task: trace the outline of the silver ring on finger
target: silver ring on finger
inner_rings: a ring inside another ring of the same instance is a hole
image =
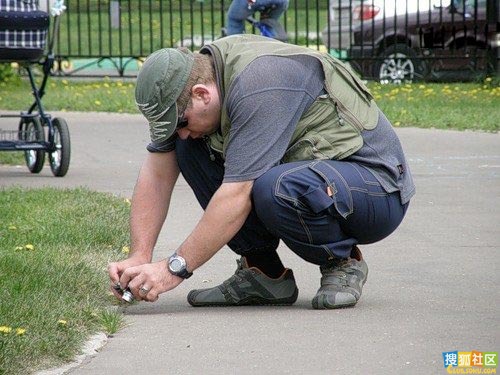
[[[139,293],[143,295],[147,295],[150,289],[146,288],[144,286],[139,289]]]

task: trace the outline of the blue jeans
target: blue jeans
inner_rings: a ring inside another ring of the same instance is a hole
[[[349,256],[354,245],[374,243],[386,237],[396,229],[404,217],[408,204],[404,205],[400,203],[399,192],[387,194],[369,170],[358,163],[332,160],[309,160],[278,165],[272,168],[254,182],[252,194],[253,208],[242,228],[227,245],[241,256],[255,250],[276,250],[280,239],[294,252],[307,261],[319,265],[326,264],[334,258],[345,258]],[[216,161],[210,160],[208,147],[204,141],[191,139],[185,140],[178,139],[176,146],[177,157],[180,169],[184,177],[193,190],[201,206],[205,209],[211,198],[222,182],[224,171],[222,158],[216,152]]]
[[[275,9],[271,10],[270,17],[276,20],[288,9],[288,0],[258,0],[252,5],[251,9],[248,9],[248,0],[233,0],[229,8],[227,15],[227,35],[240,34],[245,33],[245,22],[246,18],[252,15],[257,11],[260,11],[267,7],[275,5]]]

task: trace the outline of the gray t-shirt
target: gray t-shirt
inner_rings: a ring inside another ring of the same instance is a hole
[[[272,56],[263,56],[254,60],[234,80],[227,93],[227,110],[231,125],[226,152],[224,182],[233,182],[256,179],[274,166],[278,165],[288,146],[294,131],[302,115],[310,106],[323,89],[324,76],[320,62],[316,58],[308,56],[280,57]]]

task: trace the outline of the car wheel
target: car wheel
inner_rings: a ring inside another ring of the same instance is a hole
[[[404,83],[410,83],[417,80],[421,80],[426,74],[427,69],[425,61],[417,57],[416,53],[409,47],[403,44],[396,44],[387,47],[379,56],[379,59],[375,65],[374,70],[374,75],[382,84],[391,83],[399,84]]]

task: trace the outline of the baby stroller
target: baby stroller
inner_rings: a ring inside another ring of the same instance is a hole
[[[54,62],[54,57],[53,53],[54,41],[59,29],[59,16],[65,8],[62,0],[56,0],[53,5],[51,11],[54,20],[49,42],[49,33],[50,17],[48,13],[38,9],[38,0],[0,0],[0,62],[18,63],[21,68],[26,70],[32,90],[34,101],[27,111],[23,111],[18,114],[0,114],[0,118],[19,118],[18,130],[0,130],[0,151],[20,151],[24,152],[26,164],[31,173],[39,173],[43,168],[45,160],[45,153],[48,153],[51,170],[54,176],[60,177],[65,176],[68,170],[70,161],[70,136],[66,121],[60,117],[53,118],[45,112],[41,100],[45,93],[46,84]],[[43,76],[38,88],[32,68],[36,64],[40,65],[43,72]]]

